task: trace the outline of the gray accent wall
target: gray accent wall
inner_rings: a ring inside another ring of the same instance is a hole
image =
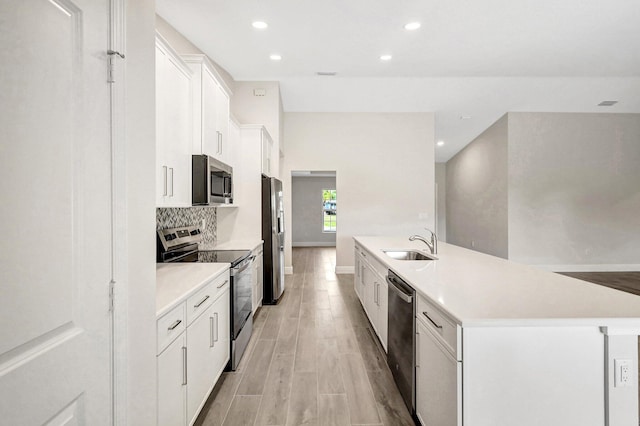
[[[336,246],[336,232],[323,232],[322,194],[322,190],[327,189],[336,189],[336,177],[312,177],[294,176],[292,179],[292,192],[291,196],[292,204],[292,246]],[[339,228],[339,215],[337,215],[337,222]],[[338,210],[339,212],[339,202],[337,202]]]
[[[504,258],[508,257],[508,223],[507,142],[508,120],[506,114],[486,130],[471,143],[446,163],[446,236],[449,243]]]
[[[546,265],[640,264],[640,114],[529,113],[509,113],[509,258],[523,263]]]
[[[517,113],[505,115],[447,163],[447,240],[451,243],[520,262],[558,271],[612,271],[637,270],[640,264],[640,114],[576,113]]]

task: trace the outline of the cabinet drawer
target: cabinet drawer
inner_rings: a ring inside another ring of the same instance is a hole
[[[228,270],[211,281],[196,293],[187,299],[186,304],[186,313],[187,325],[191,324],[201,313],[205,312],[208,307],[212,305],[218,294],[220,294],[224,289],[229,287],[229,273]]]
[[[185,303],[180,303],[180,304],[157,320],[157,354],[159,354],[177,338],[182,333],[183,333],[186,327],[185,314]]]
[[[360,252],[364,260],[371,266],[372,270],[382,277],[386,277],[388,272],[388,267],[384,265],[375,258],[371,253],[364,249],[360,247]]]
[[[441,338],[441,342],[451,353],[456,359],[461,360],[461,354],[458,354],[458,326],[441,312],[441,310],[421,296],[417,296],[418,302],[416,312],[418,320],[422,321],[424,325],[436,335]]]

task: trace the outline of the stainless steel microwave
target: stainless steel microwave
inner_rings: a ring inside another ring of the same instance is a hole
[[[212,157],[205,155],[192,155],[192,205],[200,205],[233,204],[233,186],[232,179],[233,171],[232,167]]]

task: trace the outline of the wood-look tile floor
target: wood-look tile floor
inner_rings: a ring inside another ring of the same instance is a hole
[[[277,306],[265,306],[256,314],[252,338],[237,371],[223,373],[195,425],[373,425],[414,426],[413,421],[397,389],[386,363],[386,356],[372,332],[367,318],[353,289],[353,275],[335,275],[335,248],[293,248],[294,274],[286,276],[285,293]]]

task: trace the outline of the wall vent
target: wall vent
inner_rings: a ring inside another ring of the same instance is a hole
[[[336,72],[317,72],[316,74],[319,76],[334,76],[338,73]]]
[[[618,101],[603,101],[599,103],[598,106],[612,106],[618,103]]]
[[[253,95],[257,97],[262,97],[266,96],[266,89],[262,88],[258,88],[253,90]]]

